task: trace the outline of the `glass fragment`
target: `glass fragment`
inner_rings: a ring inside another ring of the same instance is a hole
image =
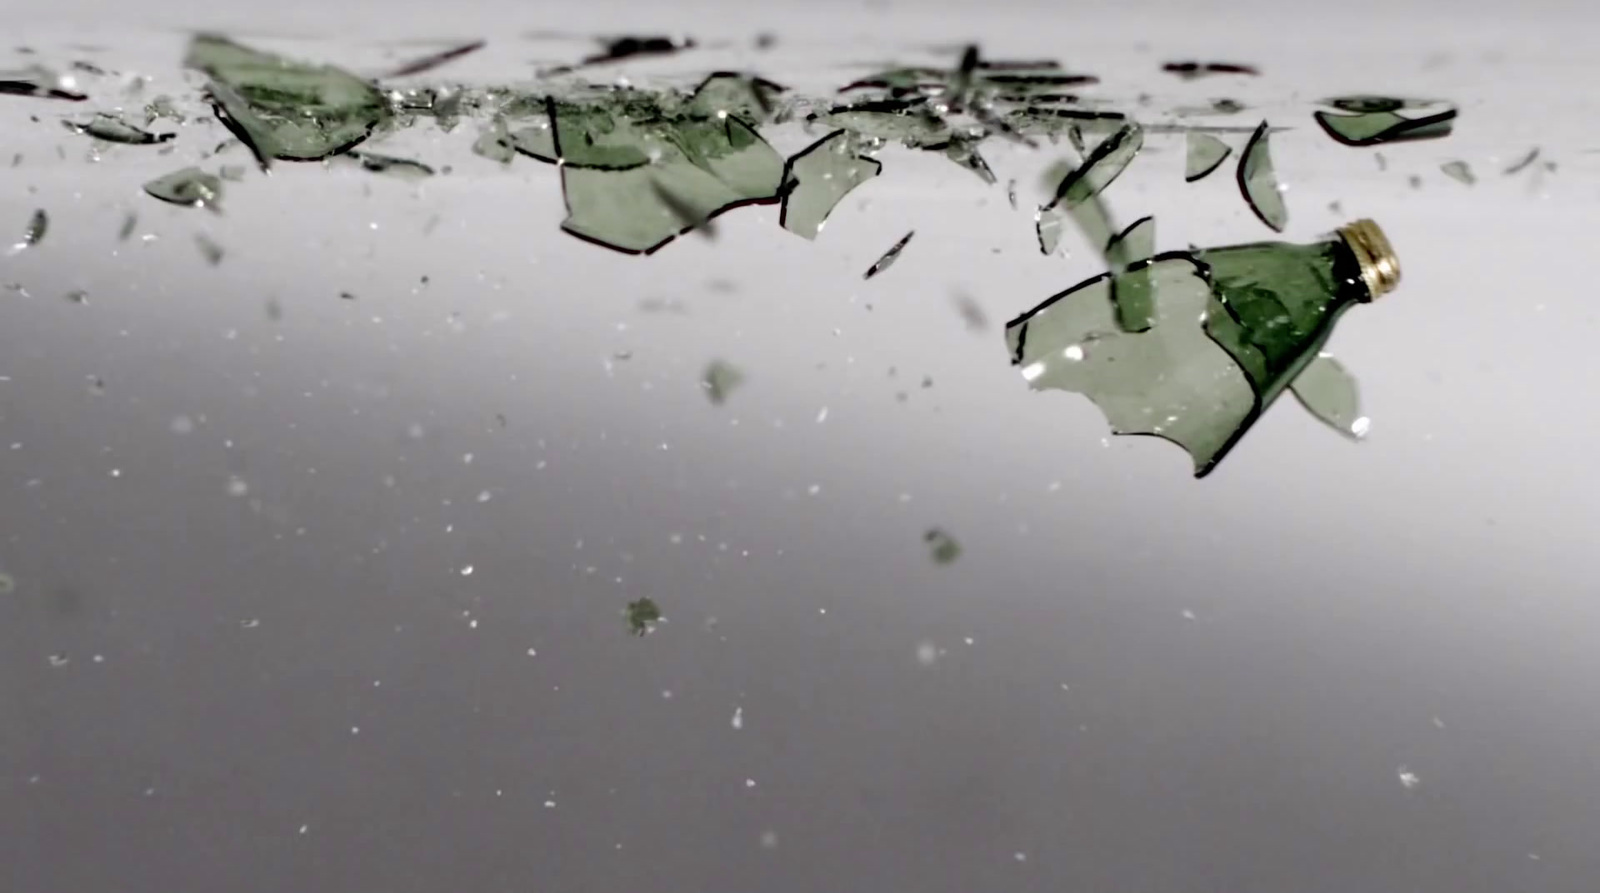
[[[1288,211],[1282,196],[1282,189],[1274,172],[1269,151],[1268,124],[1264,119],[1249,139],[1239,161],[1236,178],[1240,190],[1251,209],[1262,222],[1275,231],[1282,232],[1288,222]]]
[[[0,95],[14,95],[72,101],[83,101],[88,99],[88,95],[77,90],[75,79],[68,75],[61,75],[43,67],[35,65],[23,70],[11,71],[0,71]]]
[[[392,116],[383,94],[372,84],[338,68],[301,63],[245,47],[218,35],[202,34],[192,38],[184,64],[210,77],[208,90],[220,120],[250,149],[264,168],[274,159],[302,161],[319,160],[355,147]]]
[[[40,243],[48,231],[49,225],[49,218],[47,212],[42,209],[36,209],[30,217],[28,222],[23,231],[21,239],[9,248],[7,255],[16,255]]]
[[[709,363],[702,376],[701,384],[712,404],[719,406],[724,404],[733,390],[741,386],[745,380],[744,374],[736,367],[718,358]]]
[[[483,129],[471,148],[474,153],[504,165],[509,164],[516,154],[518,147],[512,136],[507,131],[504,121],[497,119]]]
[[[759,123],[771,119],[777,109],[777,98],[787,90],[783,86],[764,78],[726,71],[712,73],[695,89],[688,104],[689,111],[694,114],[712,117],[732,115],[751,122]]]
[[[1313,117],[1325,133],[1340,143],[1351,146],[1368,146],[1386,143],[1446,137],[1451,133],[1458,110],[1449,103],[1437,100],[1422,100],[1380,96],[1356,95],[1323,100],[1321,104],[1335,108],[1339,113],[1322,110],[1314,112]]]
[[[486,40],[476,40],[400,64],[382,76],[388,78],[409,76],[429,71],[470,54],[486,46]]]
[[[879,175],[882,169],[881,162],[858,153],[858,141],[849,131],[837,130],[790,157],[786,163],[783,178],[783,195],[780,213],[780,226],[807,239],[815,239],[822,229],[830,213],[846,195],[862,183]]]
[[[630,633],[636,636],[642,637],[654,631],[657,625],[663,618],[660,608],[652,599],[646,597],[627,603],[625,612]]]
[[[349,152],[346,156],[361,167],[365,171],[387,175],[406,180],[417,180],[435,175],[434,169],[426,164],[410,159],[358,150]]]
[[[225,255],[225,249],[218,243],[203,234],[196,234],[194,238],[196,246],[204,260],[211,266],[219,266]]]
[[[1111,273],[1111,298],[1116,308],[1118,325],[1124,332],[1142,332],[1154,325],[1156,311],[1149,263],[1144,263],[1155,256],[1155,223],[1153,217],[1147,216],[1135,222],[1111,239],[1104,250]]]
[[[1443,163],[1440,167],[1441,172],[1466,185],[1472,185],[1477,181],[1467,162],[1459,160]]]
[[[1319,352],[1291,382],[1290,387],[1302,406],[1316,418],[1353,441],[1363,439],[1369,429],[1369,420],[1361,414],[1358,385],[1355,379],[1336,358],[1325,352]]]
[[[1206,133],[1191,131],[1186,134],[1186,164],[1185,181],[1191,183],[1200,180],[1219,168],[1231,153],[1232,148],[1216,137]]]
[[[118,242],[125,242],[133,233],[137,225],[138,217],[136,213],[132,212],[128,212],[125,216],[122,224],[118,232]]]
[[[222,184],[219,178],[194,167],[189,167],[148,182],[143,187],[146,193],[157,199],[174,204],[218,209],[222,191]]]
[[[1036,230],[1041,253],[1049,255],[1058,249],[1065,217],[1072,215],[1098,249],[1109,243],[1113,231],[1107,213],[1097,198],[1127,167],[1142,148],[1144,139],[1143,131],[1137,123],[1129,122],[1094,148],[1082,164],[1068,172],[1058,185],[1053,200],[1040,208],[1036,216]]]
[[[930,528],[924,535],[923,539],[930,549],[930,557],[935,564],[947,565],[952,563],[958,559],[962,551],[959,543],[950,534],[939,528]]]
[[[186,122],[186,118],[174,105],[171,97],[163,94],[155,97],[144,106],[145,127],[149,127],[157,120],[165,118],[171,120],[180,125]]]
[[[1224,75],[1228,74],[1257,76],[1261,73],[1253,66],[1238,63],[1185,61],[1181,62],[1166,63],[1161,67],[1164,72],[1174,74],[1185,80],[1191,80],[1208,75]]]
[[[1503,173],[1507,176],[1515,175],[1533,164],[1538,158],[1540,154],[1540,148],[1534,147],[1523,157],[1506,168]]]
[[[105,113],[97,113],[88,123],[82,123],[63,121],[63,126],[72,132],[86,135],[108,142],[130,145],[147,145],[163,143],[176,138],[176,132],[153,133],[128,123],[119,116]]]
[[[914,230],[909,232],[892,246],[876,261],[869,268],[863,275],[863,280],[868,280],[885,271],[894,264],[914,235]]]

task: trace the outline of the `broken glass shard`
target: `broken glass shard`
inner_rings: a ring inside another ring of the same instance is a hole
[[[1143,332],[1155,323],[1155,307],[1150,265],[1146,262],[1155,256],[1155,225],[1153,217],[1147,216],[1137,221],[1111,239],[1105,250],[1106,259],[1111,271],[1111,298],[1116,308],[1118,324],[1124,332]]]
[[[662,616],[659,606],[651,599],[646,597],[627,603],[626,608],[626,616],[630,631],[633,635],[642,637],[654,631],[656,624],[662,620]]]
[[[12,245],[8,251],[8,255],[15,255],[36,245],[42,240],[48,231],[49,221],[47,212],[42,209],[36,209],[31,216],[28,223],[24,229],[21,239]]]
[[[682,226],[681,232],[698,231],[708,239],[715,239],[715,227],[711,217],[715,210],[696,203],[691,196],[681,196],[660,181],[652,178],[650,185],[656,197],[677,219]]]
[[[987,184],[992,185],[997,182],[996,175],[979,152],[977,147],[982,138],[960,135],[952,138],[943,149],[944,154],[951,160],[974,173]]]
[[[1325,352],[1319,352],[1292,381],[1290,387],[1302,406],[1320,421],[1352,440],[1362,440],[1369,429],[1369,420],[1361,414],[1358,385],[1355,379],[1336,358]]]
[[[1068,172],[1058,185],[1053,200],[1040,208],[1036,216],[1036,230],[1041,252],[1048,255],[1054,252],[1059,245],[1065,218],[1072,215],[1095,246],[1099,249],[1108,244],[1113,233],[1106,211],[1097,198],[1127,167],[1142,148],[1144,137],[1142,129],[1135,122],[1129,122],[1095,147],[1082,164]]]
[[[1458,110],[1450,103],[1437,100],[1420,100],[1368,95],[1356,95],[1323,100],[1322,104],[1336,109],[1339,113],[1322,110],[1314,112],[1314,119],[1328,135],[1340,143],[1351,146],[1368,146],[1386,143],[1445,137],[1451,133]]]
[[[1185,80],[1191,80],[1207,75],[1233,74],[1238,75],[1259,75],[1259,70],[1252,66],[1238,63],[1185,61],[1187,62],[1166,63],[1161,67],[1164,72],[1174,74]]]
[[[406,180],[418,180],[434,175],[434,169],[427,165],[414,160],[364,151],[351,151],[344,156],[359,164],[362,169],[369,172],[383,174]]]
[[[472,147],[474,153],[502,164],[509,164],[515,155],[518,147],[513,137],[507,131],[504,121],[497,119],[482,131]]]
[[[847,194],[862,183],[879,175],[882,169],[881,162],[858,153],[858,141],[849,131],[837,130],[790,157],[786,163],[783,179],[783,195],[779,219],[782,228],[808,239],[815,239],[822,229],[830,213]]]
[[[971,296],[964,294],[959,294],[954,297],[955,305],[969,331],[980,332],[988,328],[988,319],[982,307]]]
[[[713,360],[707,367],[702,376],[701,384],[711,402],[715,405],[723,405],[732,391],[744,383],[744,375],[736,367],[722,360]]]
[[[144,191],[153,197],[169,203],[188,206],[206,207],[216,210],[221,196],[222,184],[219,178],[193,167],[183,169],[148,182],[144,186]]]
[[[426,72],[472,53],[486,46],[486,40],[477,40],[403,63],[383,75],[390,78],[408,76]]]
[[[1108,272],[1049,299],[1006,326],[1013,361],[1034,389],[1055,388],[1084,393],[1101,409],[1117,434],[1151,434],[1173,441],[1191,453],[1198,477],[1209,473],[1269,405],[1318,359],[1338,317],[1345,311],[1393,288],[1400,274],[1392,250],[1375,224],[1358,220],[1324,241],[1309,245],[1262,243],[1160,255],[1146,263],[1154,322],[1142,332],[1128,332],[1119,324]],[[1314,410],[1353,435],[1366,427],[1329,366],[1318,365],[1304,387]]]
[[[1466,161],[1457,160],[1443,163],[1440,168],[1441,172],[1466,185],[1473,185],[1477,180]]]
[[[180,125],[186,121],[186,117],[176,109],[170,96],[164,95],[158,95],[145,105],[144,110],[145,124],[147,128],[157,120],[164,118],[172,120]]]
[[[931,528],[924,535],[924,542],[928,544],[931,558],[936,564],[945,565],[952,563],[960,556],[961,548],[959,544],[951,535],[939,528]]]
[[[1205,177],[1220,167],[1231,152],[1231,147],[1219,139],[1209,134],[1193,131],[1186,134],[1186,167],[1185,178],[1186,182],[1195,182]]]
[[[845,128],[865,137],[887,141],[899,142],[910,148],[920,148],[948,143],[952,132],[947,122],[936,113],[924,98],[905,100],[877,100],[836,107],[825,113],[812,113],[807,120],[833,127]]]
[[[863,280],[868,280],[883,272],[893,265],[914,235],[914,230],[909,232],[886,251],[863,275]]]
[[[317,160],[348,150],[366,139],[377,126],[388,121],[392,115],[383,94],[372,84],[336,67],[310,65],[248,48],[217,35],[201,34],[192,39],[184,64],[209,76],[208,91],[221,121],[253,151],[263,168],[273,159],[302,161]]]
[[[1538,158],[1540,154],[1540,149],[1537,146],[1528,152],[1525,156],[1505,169],[1504,175],[1509,176],[1514,175],[1531,166]]]
[[[733,115],[751,122],[759,123],[770,119],[776,109],[776,98],[787,89],[767,79],[733,72],[715,72],[707,77],[695,90],[688,104],[691,113],[712,117]]]
[[[1275,231],[1282,232],[1287,225],[1288,211],[1282,196],[1282,188],[1275,175],[1270,157],[1268,141],[1268,124],[1264,119],[1249,139],[1239,161],[1237,172],[1237,183],[1246,201],[1259,219]]]
[[[137,214],[130,212],[125,215],[123,223],[118,232],[118,241],[125,241],[130,237],[136,228],[138,219]]]
[[[87,95],[77,90],[75,81],[70,75],[60,75],[41,66],[33,66],[19,71],[0,71],[0,95],[15,95],[73,101],[83,101],[88,99]]]
[[[175,138],[175,133],[153,133],[128,123],[116,115],[102,113],[98,113],[87,123],[63,121],[63,126],[75,133],[83,134],[108,142],[132,145],[148,145],[162,143]]]
[[[216,266],[220,264],[225,254],[225,249],[219,244],[203,234],[196,234],[194,238],[196,246],[202,256],[209,265]]]

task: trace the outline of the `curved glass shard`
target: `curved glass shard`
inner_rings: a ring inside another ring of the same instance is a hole
[[[1142,147],[1144,136],[1138,123],[1128,122],[1094,149],[1081,165],[1069,172],[1061,181],[1051,202],[1041,207],[1036,216],[1036,231],[1042,254],[1051,254],[1058,248],[1064,220],[1069,215],[1075,217],[1094,245],[1103,246],[1109,242],[1112,231],[1104,208],[1094,199],[1126,169]]]
[[[1441,172],[1466,185],[1472,185],[1477,181],[1467,162],[1459,160],[1444,163],[1440,167]]]
[[[1290,388],[1303,407],[1315,417],[1347,438],[1358,441],[1364,438],[1369,428],[1369,420],[1361,414],[1358,383],[1339,361],[1326,352],[1319,352],[1292,381]]]
[[[117,115],[105,113],[97,113],[88,123],[80,123],[64,121],[62,125],[72,132],[90,136],[103,141],[129,145],[151,145],[169,141],[177,137],[175,132],[153,133],[128,123]]]
[[[914,235],[915,230],[909,232],[888,249],[863,275],[863,280],[868,280],[885,271],[894,264]]]
[[[1281,193],[1281,187],[1274,173],[1269,151],[1268,124],[1264,119],[1249,139],[1239,161],[1236,178],[1242,194],[1256,216],[1269,227],[1281,233],[1287,225],[1288,211]]]
[[[173,204],[196,207],[204,207],[217,211],[222,192],[222,182],[217,176],[206,173],[195,167],[189,167],[148,182],[143,187],[145,192],[155,198]]]
[[[851,190],[882,173],[881,162],[858,153],[858,140],[847,131],[837,130],[790,157],[785,166],[780,222],[782,227],[807,239],[814,239],[820,233],[829,214]]]
[[[1458,110],[1449,103],[1437,100],[1420,100],[1368,95],[1356,95],[1323,100],[1322,104],[1330,106],[1340,113],[1318,110],[1312,115],[1325,133],[1342,144],[1352,146],[1369,146],[1387,143],[1445,137],[1451,133]]]
[[[342,157],[356,163],[365,171],[387,175],[406,180],[417,180],[435,175],[434,169],[426,164],[410,159],[364,151],[353,151]]]
[[[1013,362],[1034,390],[1058,389],[1084,394],[1103,412],[1115,435],[1156,435],[1183,447],[1192,457],[1197,477],[1207,473],[1255,413],[1256,396],[1239,365],[1210,338],[1198,322],[1214,301],[1202,267],[1184,253],[1158,256],[1148,263],[1154,323],[1141,333],[1122,330],[1111,294],[1111,274],[1100,275],[1057,295],[1006,325],[1006,335]]]
[[[389,105],[374,85],[338,68],[301,63],[245,47],[218,35],[202,34],[192,38],[184,64],[204,73],[212,80],[208,88],[221,120],[253,151],[263,168],[275,159],[300,161],[317,160],[345,151],[367,138],[377,126],[391,119]]]
[[[1186,135],[1186,162],[1185,181],[1192,183],[1204,178],[1219,168],[1231,153],[1232,148],[1216,137],[1206,133],[1191,130]]]

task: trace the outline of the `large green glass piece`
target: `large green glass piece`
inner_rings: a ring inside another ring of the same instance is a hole
[[[859,154],[857,139],[846,130],[837,130],[788,159],[783,182],[784,189],[780,217],[780,226],[807,239],[815,239],[820,233],[831,210],[856,186],[879,175],[883,166],[876,160]]]
[[[1322,350],[1340,316],[1353,305],[1371,300],[1367,276],[1378,275],[1362,263],[1387,265],[1382,289],[1392,287],[1399,274],[1385,242],[1365,246],[1366,262],[1343,233],[1313,244],[1259,243],[1159,255],[1149,261],[1130,261],[1126,255],[1143,249],[1142,220],[1107,248],[1113,270],[1057,295],[1006,326],[1013,361],[1034,389],[1056,388],[1085,394],[1103,411],[1115,433],[1161,435],[1187,449],[1194,461],[1197,477],[1208,474],[1271,404],[1291,385],[1307,410],[1348,437],[1359,438],[1367,430],[1354,380]],[[1128,325],[1130,309],[1144,315],[1142,329]],[[1139,282],[1139,292],[1126,294],[1130,281]]]
[[[1323,104],[1333,107],[1338,112],[1316,111],[1313,116],[1325,133],[1342,144],[1358,147],[1449,136],[1458,112],[1451,104],[1436,100],[1420,100],[1364,95],[1324,99]]]
[[[219,36],[202,34],[192,38],[184,64],[210,77],[209,91],[224,123],[250,148],[263,168],[274,159],[303,161],[321,159],[354,147],[392,117],[388,102],[374,85],[336,67],[309,65],[246,47]]]

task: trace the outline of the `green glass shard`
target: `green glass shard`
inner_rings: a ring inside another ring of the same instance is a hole
[[[847,194],[862,183],[879,175],[882,169],[881,162],[858,153],[858,141],[849,131],[837,130],[787,159],[783,181],[783,195],[780,214],[780,226],[807,239],[815,239],[822,229],[829,214]]]
[[[12,245],[8,251],[8,255],[14,255],[26,250],[40,243],[48,231],[49,225],[49,218],[47,212],[42,209],[36,209],[31,215],[20,240]]]
[[[144,184],[144,191],[153,197],[173,204],[218,209],[222,191],[222,184],[219,178],[192,166],[153,180]]]
[[[1127,167],[1142,148],[1144,138],[1143,131],[1137,123],[1129,122],[1093,149],[1082,164],[1070,171],[1061,181],[1051,202],[1041,207],[1036,216],[1036,231],[1042,254],[1051,254],[1058,248],[1065,217],[1072,215],[1093,244],[1098,247],[1108,244],[1114,232],[1104,207],[1096,199]]]
[[[1319,352],[1291,382],[1290,387],[1302,406],[1315,417],[1351,440],[1363,440],[1369,428],[1369,420],[1361,414],[1358,385],[1355,379],[1336,358],[1325,352]]]
[[[1360,94],[1324,99],[1319,103],[1335,110],[1314,112],[1314,118],[1328,136],[1345,145],[1360,146],[1443,137],[1451,132],[1458,111],[1452,104],[1443,101]]]
[[[1280,185],[1275,175],[1269,152],[1268,124],[1264,119],[1249,139],[1239,161],[1236,178],[1239,187],[1246,201],[1259,219],[1275,231],[1282,232],[1288,222],[1288,210],[1283,200]]]
[[[719,359],[709,363],[702,376],[701,384],[711,402],[719,406],[724,404],[731,392],[743,384],[745,380],[744,374],[731,364]]]
[[[962,135],[954,137],[943,149],[944,154],[951,160],[974,173],[987,184],[993,185],[998,181],[995,174],[978,150],[979,138]]]
[[[1232,148],[1218,138],[1209,134],[1190,130],[1186,135],[1186,162],[1185,181],[1191,183],[1200,180],[1219,168],[1231,153]]]
[[[264,167],[274,159],[302,161],[317,160],[345,151],[360,143],[392,116],[388,103],[374,85],[335,67],[304,64],[242,46],[218,35],[202,34],[192,38],[184,65],[205,73],[211,80],[208,88],[221,119],[252,151]]]
[[[364,151],[351,151],[344,156],[359,164],[362,169],[370,172],[383,174],[406,180],[420,180],[435,174],[434,169],[426,164],[410,159]]]
[[[1210,338],[1198,322],[1213,300],[1201,266],[1185,255],[1169,255],[1148,263],[1154,323],[1141,332],[1127,332],[1120,327],[1111,293],[1111,274],[1098,276],[1057,295],[1008,324],[1005,332],[1013,361],[1033,390],[1056,389],[1082,393],[1103,412],[1115,435],[1156,435],[1183,447],[1193,459],[1197,475],[1206,474],[1231,443],[1237,430],[1250,418],[1257,399],[1247,379],[1233,359]]]
[[[663,619],[659,606],[651,599],[646,597],[627,603],[625,612],[630,633],[636,636],[644,637],[655,629],[655,625]]]
[[[518,148],[512,136],[508,133],[504,120],[496,119],[480,132],[472,147],[474,153],[504,165],[509,164],[514,157]]]
[[[769,120],[775,112],[777,97],[785,91],[784,87],[766,79],[733,72],[715,72],[707,77],[695,90],[688,104],[688,110],[693,114],[709,117],[735,116],[750,122],[759,123]]]
[[[1153,217],[1146,216],[1137,221],[1111,239],[1105,248],[1106,259],[1112,274],[1111,288],[1112,300],[1116,307],[1118,324],[1124,332],[1142,332],[1154,325],[1156,318],[1155,296],[1150,264],[1142,262],[1155,257],[1155,223]]]
[[[869,280],[890,268],[897,260],[914,235],[915,230],[909,232],[894,244],[876,261],[869,268],[863,275],[863,280]]]
[[[951,140],[952,132],[950,126],[931,109],[926,100],[892,100],[860,103],[850,106],[837,107],[827,113],[808,116],[808,120],[831,127],[847,129],[864,137],[891,142],[898,142],[910,148],[920,148],[932,145],[943,146]]]
[[[1476,178],[1466,161],[1456,160],[1444,163],[1440,167],[1441,172],[1466,185],[1472,185],[1476,182]]]
[[[175,138],[176,133],[153,133],[128,123],[115,114],[97,113],[88,123],[80,123],[64,121],[63,125],[72,132],[87,135],[103,141],[131,145],[149,145],[163,143]]]
[[[930,528],[924,535],[924,542],[929,545],[931,558],[936,564],[945,565],[950,564],[957,560],[961,553],[961,546],[951,535],[939,528]]]

